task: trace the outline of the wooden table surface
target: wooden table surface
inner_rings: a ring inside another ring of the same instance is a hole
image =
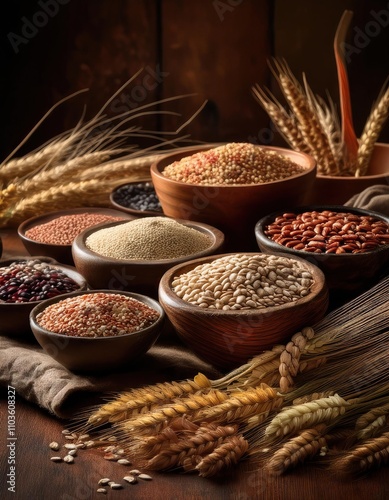
[[[0,410],[0,451],[0,498],[24,500],[83,500],[105,498],[96,492],[98,480],[104,476],[123,483],[122,478],[129,468],[103,459],[100,450],[81,450],[72,464],[50,462],[52,453],[48,446],[51,441],[64,442],[61,432],[68,424],[29,403],[16,394],[15,410],[16,420],[14,441],[10,441],[7,431],[7,388],[2,386]],[[292,499],[307,500],[318,499],[365,499],[376,500],[389,498],[389,487],[388,472],[385,467],[373,472],[367,478],[344,481],[340,481],[321,468],[310,465],[303,466],[281,477],[271,477],[249,461],[244,461],[219,479],[205,479],[193,474],[187,474],[176,472],[152,473],[152,481],[140,481],[135,485],[127,485],[121,490],[109,490],[104,497],[119,500],[124,498],[153,500],[164,499],[193,500],[202,499],[218,500],[231,499],[238,500],[261,499],[269,500]],[[4,245],[3,258],[27,254],[14,231],[2,229],[0,233]],[[14,472],[15,492],[8,491],[10,474]]]

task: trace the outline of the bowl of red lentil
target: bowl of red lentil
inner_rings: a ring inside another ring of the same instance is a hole
[[[105,223],[85,230],[74,241],[72,251],[76,268],[86,279],[91,290],[100,288],[132,291],[157,298],[159,281],[166,270],[173,266],[191,259],[217,253],[221,250],[224,242],[224,234],[216,228],[203,223],[178,220],[163,216],[139,218],[131,221],[121,221]]]
[[[218,146],[199,145],[197,151],[191,148],[161,156],[151,166],[151,178],[165,215],[172,217],[202,222],[218,227],[226,236],[226,248],[233,251],[252,250],[257,249],[254,233],[254,227],[259,218],[283,206],[291,206],[305,203],[316,176],[316,164],[314,159],[307,154],[284,148],[265,146],[258,146],[247,143],[229,143]]]
[[[29,321],[29,314],[36,305],[52,297],[67,295],[75,291],[85,290],[87,286],[84,278],[78,273],[74,267],[60,264],[53,259],[43,256],[34,257],[17,257],[1,261],[0,266],[0,334],[20,338],[33,338],[31,332]]]
[[[330,291],[335,295],[359,293],[371,286],[388,272],[389,256],[389,217],[378,212],[340,205],[311,205],[271,213],[259,220],[256,225],[255,232],[258,245],[262,252],[275,254],[280,252],[306,259],[319,267],[324,273]]]
[[[231,369],[246,363],[249,359],[265,350],[287,341],[302,328],[313,325],[323,317],[328,307],[328,291],[323,274],[319,268],[303,259],[282,255],[277,256],[250,252],[220,254],[190,261],[176,266],[167,271],[161,279],[159,289],[159,300],[180,339],[195,353],[202,359],[221,369]]]
[[[89,290],[70,294],[64,298],[56,297],[38,305],[30,312],[30,323],[33,334],[43,350],[59,363],[74,372],[93,373],[119,371],[141,358],[157,340],[163,328],[165,317],[164,310],[156,300],[141,294],[109,290]]]
[[[78,234],[87,228],[103,222],[119,220],[131,220],[135,217],[115,209],[100,207],[82,207],[48,213],[30,218],[22,222],[18,228],[18,234],[26,249],[32,255],[43,255],[51,257],[59,262],[70,265],[74,265],[71,248],[73,241]]]

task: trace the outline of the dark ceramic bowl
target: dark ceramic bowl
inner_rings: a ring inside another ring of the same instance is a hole
[[[303,270],[309,271],[313,275],[314,283],[309,294],[296,301],[279,306],[257,308],[246,310],[225,310],[203,308],[181,299],[172,289],[172,283],[175,277],[186,273],[199,265],[211,262],[217,258],[223,257],[232,254],[221,254],[193,260],[176,266],[168,270],[161,279],[159,289],[159,300],[180,339],[195,353],[202,359],[219,368],[228,370],[245,363],[251,358],[265,350],[270,349],[276,344],[286,342],[303,327],[310,326],[320,320],[324,315],[328,306],[328,292],[323,273],[314,265],[302,259],[291,257],[299,262]]]
[[[148,187],[153,188],[151,181],[136,181],[138,182],[125,183],[118,186],[114,188],[110,195],[110,202],[112,206],[116,209],[137,217],[146,217],[159,216],[163,215],[162,207],[158,210],[143,210],[132,208],[130,203],[126,204],[127,205],[123,204],[120,194],[123,189],[131,188],[139,185]]]
[[[60,301],[62,297],[56,297],[38,305],[30,312],[30,323],[32,331],[36,339],[45,352],[58,362],[70,370],[77,372],[87,372],[94,373],[118,370],[145,354],[157,340],[162,330],[165,317],[164,311],[158,302],[146,296],[127,292],[107,290],[96,290],[69,294],[68,296],[75,296],[85,294],[91,294],[100,292],[126,295],[142,302],[159,312],[160,316],[152,325],[139,331],[121,335],[108,337],[85,338],[65,335],[51,332],[41,327],[37,321],[37,315],[50,305]]]
[[[168,268],[191,259],[216,253],[222,248],[224,241],[224,234],[217,229],[206,224],[187,221],[178,221],[189,227],[195,229],[209,236],[212,242],[208,248],[201,252],[180,258],[159,260],[129,260],[109,258],[92,251],[86,246],[85,241],[94,231],[115,226],[125,222],[118,222],[104,223],[84,231],[76,238],[73,244],[73,256],[76,268],[86,279],[90,288],[95,289],[127,290],[148,295],[155,298],[158,296],[158,287],[160,279]]]
[[[162,156],[151,165],[151,175],[154,186],[165,215],[175,218],[203,222],[219,228],[226,236],[226,248],[235,251],[245,251],[257,249],[254,234],[254,227],[259,218],[281,207],[304,204],[315,179],[316,173],[316,163],[312,157],[304,153],[296,152],[290,149],[265,146],[260,147],[278,153],[306,168],[303,173],[291,176],[283,180],[258,184],[252,184],[229,186],[199,185],[175,181],[163,175],[163,170],[169,165],[176,161],[202,151],[213,149],[215,145],[202,145],[195,148],[191,148]]]
[[[105,215],[122,218],[128,220],[136,218],[121,211],[109,208],[91,207],[84,207],[52,212],[30,218],[22,222],[18,228],[18,234],[26,249],[32,256],[37,255],[49,256],[59,262],[70,265],[74,265],[72,254],[72,244],[67,244],[61,245],[57,244],[41,243],[26,236],[26,232],[33,227],[47,223],[62,216],[84,213],[89,213]]]
[[[373,250],[361,253],[344,253],[340,254],[330,253],[313,253],[302,250],[296,250],[277,243],[265,234],[266,227],[273,222],[277,216],[283,215],[284,211],[277,211],[264,217],[256,223],[255,232],[258,245],[261,251],[265,253],[286,253],[292,256],[303,258],[319,267],[325,275],[327,284],[331,292],[338,293],[352,294],[359,293],[375,283],[382,275],[382,273],[388,272],[389,260],[389,244],[380,246]],[[389,217],[373,211],[340,205],[310,205],[310,206],[291,208],[286,211],[297,214],[305,212],[329,210],[336,212],[347,212],[352,214],[373,216],[389,224]]]
[[[0,334],[17,338],[21,337],[32,338],[29,320],[29,315],[32,309],[38,304],[44,301],[31,301],[33,302],[10,303],[4,302],[0,302]],[[53,259],[43,256],[35,256],[30,259],[37,260],[50,264],[51,267],[55,267],[64,272],[71,278],[78,283],[80,290],[85,290],[87,286],[85,279],[78,273],[74,267],[60,264]],[[0,269],[8,266],[15,262],[29,260],[29,257],[15,257],[15,258],[4,260],[0,262]],[[59,296],[64,297],[66,293]]]

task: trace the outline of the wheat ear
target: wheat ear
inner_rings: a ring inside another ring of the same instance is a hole
[[[325,422],[327,424],[332,422],[345,413],[346,409],[351,404],[338,395],[335,395],[312,401],[307,403],[286,407],[279,413],[275,416],[266,428],[265,435],[267,438],[272,439],[296,432],[304,428],[311,427],[319,423]]]
[[[89,417],[87,422],[87,426],[99,426],[108,422],[117,422],[129,419],[133,412],[150,405],[158,405],[165,404],[174,399],[186,395],[202,390],[210,389],[211,383],[207,377],[200,372],[193,379],[179,382],[172,382],[160,383],[132,390],[121,394],[112,401],[97,408]]]
[[[362,133],[360,139],[358,151],[356,176],[362,176],[366,174],[374,147],[375,143],[377,140],[384,124],[389,116],[389,86],[384,93],[379,97],[378,102],[373,108],[366,122]]]
[[[299,435],[289,440],[279,449],[275,452],[265,466],[265,470],[272,475],[280,475],[284,473],[289,469],[294,467],[319,454],[321,449],[325,448],[327,445],[327,441],[323,434],[326,428],[326,426],[322,424],[315,427],[307,429],[299,433]]]
[[[389,403],[384,405],[374,408],[360,416],[357,420],[355,426],[357,433],[357,439],[366,439],[373,436],[376,432],[386,426],[389,415]]]

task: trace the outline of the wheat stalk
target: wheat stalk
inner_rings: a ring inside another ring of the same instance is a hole
[[[369,165],[374,146],[389,115],[389,86],[384,93],[383,91],[377,102],[373,108],[366,122],[362,133],[360,139],[358,151],[356,176],[361,176],[365,175]]]

